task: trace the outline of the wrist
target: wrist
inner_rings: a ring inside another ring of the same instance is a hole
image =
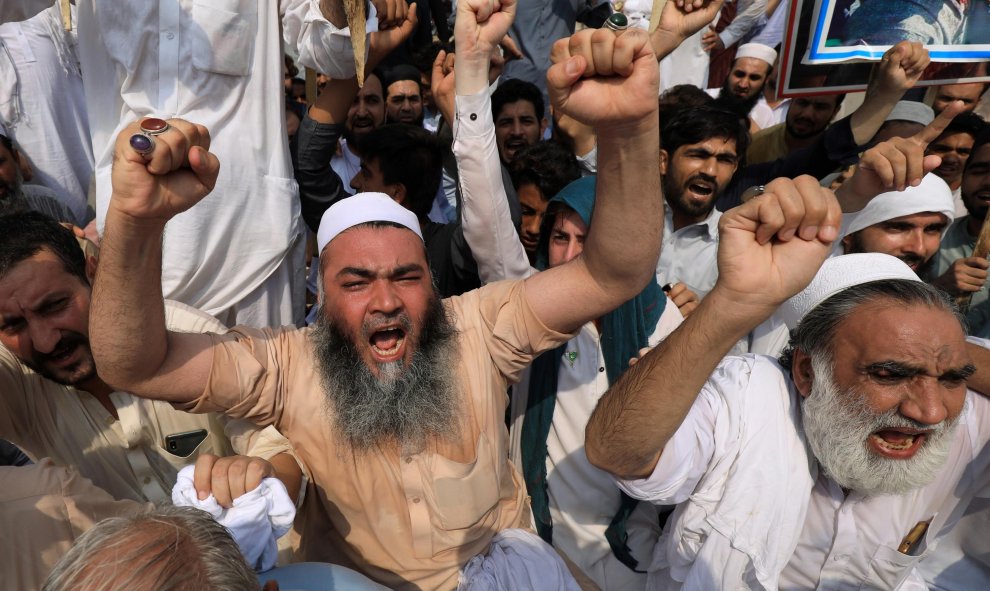
[[[157,217],[150,217],[138,214],[119,205],[119,199],[116,195],[112,194],[105,221],[106,232],[113,228],[114,233],[124,232],[138,237],[159,235],[163,232],[168,219]]]

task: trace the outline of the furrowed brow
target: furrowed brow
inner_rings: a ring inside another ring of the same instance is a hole
[[[954,381],[958,380],[963,381],[969,378],[976,372],[976,368],[974,364],[970,363],[962,367],[950,369],[943,373],[940,378]]]
[[[864,368],[868,373],[886,372],[898,377],[911,377],[923,373],[923,369],[918,367],[912,366],[899,362],[890,360],[869,364]]]
[[[352,267],[345,267],[339,271],[336,275],[338,278],[344,275],[352,275],[367,279],[372,279],[376,276],[374,272],[368,269]]]

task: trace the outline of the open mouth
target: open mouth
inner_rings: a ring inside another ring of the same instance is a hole
[[[874,449],[883,455],[895,458],[911,458],[927,438],[927,432],[897,429],[885,429],[871,434],[868,440]]]
[[[77,343],[60,345],[53,351],[45,355],[45,359],[49,364],[60,368],[75,362],[75,355],[79,348]]]
[[[714,194],[716,188],[714,184],[710,182],[701,180],[697,180],[690,183],[687,188],[690,192],[700,197],[706,198]]]
[[[391,327],[375,331],[370,338],[370,346],[372,351],[380,361],[390,361],[400,356],[406,335],[405,330],[400,327]]]

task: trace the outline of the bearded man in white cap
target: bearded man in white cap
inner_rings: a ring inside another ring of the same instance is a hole
[[[838,231],[839,207],[829,192],[805,176],[792,182],[779,179],[766,188],[769,192],[725,214],[720,227],[719,280],[697,310],[659,347],[646,355],[602,398],[588,427],[586,450],[592,463],[621,478],[620,486],[632,496],[666,504],[679,503],[654,554],[649,589],[767,589],[926,588],[914,568],[935,541],[950,529],[969,501],[989,479],[990,454],[984,448],[990,433],[990,402],[966,389],[987,390],[982,371],[974,375],[975,364],[985,364],[987,351],[968,343],[953,305],[897,259],[876,253],[836,257],[822,264]],[[901,144],[908,151],[867,152],[856,176],[842,187],[844,204],[860,201],[883,190],[921,182],[922,162],[922,146]],[[799,322],[782,362],[766,356],[722,357],[735,342],[784,303],[783,314]]]
[[[716,98],[742,116],[747,116],[759,100],[770,73],[776,60],[777,54],[773,48],[757,43],[745,43],[738,48],[732,65],[721,87],[705,90],[708,94]]]
[[[178,133],[160,135],[149,161],[129,147],[126,134],[118,138],[114,180],[100,275],[95,288],[92,340],[94,355],[112,367],[106,379],[140,394],[160,396],[194,411],[216,410],[275,426],[292,442],[312,481],[297,521],[304,558],[347,565],[394,589],[453,589],[461,576],[469,585],[478,556],[534,558],[535,578],[516,578],[516,588],[574,589],[560,560],[529,528],[529,509],[521,476],[509,461],[505,417],[507,387],[534,357],[569,340],[582,325],[638,294],[653,276],[660,247],[662,196],[655,159],[659,149],[658,76],[654,54],[645,31],[596,29],[557,42],[547,87],[562,112],[597,129],[599,150],[597,205],[582,257],[520,281],[499,282],[442,302],[435,294],[416,216],[383,195],[366,194],[344,199],[326,211],[318,232],[322,289],[320,323],[307,330],[236,329],[228,336],[192,336],[166,332],[161,316],[158,283],[161,232],[166,221],[207,194],[220,163],[206,149],[205,130],[186,121],[171,121]],[[470,40],[458,50],[468,56],[490,51],[504,38],[514,15],[515,3],[465,0],[458,4],[457,38]],[[522,577],[533,571],[512,567],[495,571]],[[523,550],[504,551],[518,541]]]

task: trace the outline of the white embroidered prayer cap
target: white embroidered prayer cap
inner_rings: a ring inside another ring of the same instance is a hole
[[[777,52],[771,47],[758,43],[747,43],[738,47],[735,57],[737,59],[746,57],[758,59],[764,61],[772,66],[776,60]]]
[[[387,195],[382,193],[369,192],[357,194],[339,201],[326,210],[321,219],[317,234],[318,252],[321,252],[332,239],[349,228],[368,222],[392,222],[405,227],[412,231],[422,240],[423,236],[418,220],[414,213],[397,203]]]
[[[860,253],[832,257],[826,260],[810,284],[803,290],[785,302],[777,312],[789,329],[794,329],[807,313],[830,297],[850,287],[878,280],[902,279],[920,282],[918,276],[901,260],[890,255],[878,253]]]
[[[947,222],[951,222],[956,214],[952,191],[944,180],[932,173],[928,173],[917,187],[909,187],[902,191],[894,191],[883,193],[875,197],[860,211],[844,215],[839,239],[870,226],[896,218],[926,212],[938,213],[944,215]],[[948,228],[948,223],[943,231],[943,237]]]

